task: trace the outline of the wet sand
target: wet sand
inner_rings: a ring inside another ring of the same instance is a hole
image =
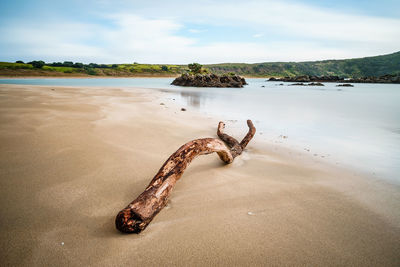
[[[208,118],[190,110],[185,112],[165,93],[147,89],[126,90],[107,88],[84,88],[17,85],[0,85],[0,265],[37,266],[107,266],[176,265],[180,266],[283,265],[400,266],[400,187],[333,166],[327,162],[316,161],[313,157],[258,140],[256,135],[245,152],[230,165],[223,165],[217,155],[202,156],[194,160],[172,192],[169,205],[161,211],[145,231],[139,235],[120,234],[114,227],[115,214],[141,193],[166,159],[183,143],[199,137],[216,137],[216,129],[219,118]],[[227,122],[226,132],[231,133],[230,128],[238,138],[247,132],[245,121]]]

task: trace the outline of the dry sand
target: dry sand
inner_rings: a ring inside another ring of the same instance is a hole
[[[218,118],[208,118],[191,111],[184,112],[164,93],[152,90],[138,89],[130,91],[106,88],[77,88],[16,85],[0,85],[0,209],[0,265],[37,266],[108,266],[179,265],[183,266],[280,265],[400,266],[400,186],[391,185],[319,162],[304,154],[294,153],[273,144],[263,143],[255,137],[249,145],[247,150],[230,165],[223,165],[216,155],[201,156],[192,163],[172,193],[169,204],[141,235],[119,233],[114,226],[115,215],[142,191],[169,155],[185,142],[200,137],[215,137]],[[232,128],[243,134],[247,131],[245,122],[227,123],[227,134]]]

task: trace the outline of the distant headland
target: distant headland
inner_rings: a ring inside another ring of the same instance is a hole
[[[400,74],[386,74],[378,77],[374,76],[363,77],[353,78],[348,78],[346,79],[342,77],[336,76],[312,76],[306,75],[290,77],[289,76],[281,78],[270,77],[268,81],[294,82],[301,83],[308,82],[312,82],[312,86],[314,83],[329,82],[336,82],[359,83],[400,83]]]
[[[390,77],[384,75],[398,76],[400,73],[400,52],[390,54],[371,57],[337,60],[310,61],[308,62],[278,62],[256,63],[252,64],[240,63],[207,64],[203,66],[209,73],[220,75],[226,75],[232,73],[246,77],[253,77],[268,78],[273,77],[278,78],[288,77],[291,79],[296,76],[323,77],[332,77],[337,76],[341,79],[350,78],[356,81],[364,82],[369,79],[372,83],[379,77],[384,77],[380,80]],[[15,62],[0,62],[0,76],[5,77],[177,77],[183,74],[191,72],[188,65],[154,64],[143,64],[135,62],[128,64],[101,64],[93,63],[87,64],[69,61],[48,63],[41,60],[26,62],[19,60]],[[367,77],[376,77],[371,79]]]

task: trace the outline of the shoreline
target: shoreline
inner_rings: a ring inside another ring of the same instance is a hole
[[[67,78],[74,79],[111,79],[116,78],[114,79],[121,78],[127,79],[132,78],[173,78],[178,77],[178,75],[174,76],[153,75],[149,76],[144,75],[142,76],[95,76],[91,75],[83,76],[69,76],[71,75],[65,76],[1,76],[0,74],[0,79],[69,79]]]
[[[167,76],[161,75],[153,75],[145,76],[147,75],[139,76],[96,76],[92,75],[82,76],[69,76],[71,75],[65,76],[4,76],[0,75],[0,79],[52,79],[58,79],[56,78],[62,79],[66,78],[77,79],[93,79],[100,78],[98,79],[107,78],[127,78],[125,79],[134,78],[175,78],[179,76],[181,75],[169,75],[171,76],[165,75]],[[263,77],[253,76],[243,76],[241,77],[247,78],[258,79],[256,78],[263,79],[270,78],[270,76]]]
[[[71,75],[65,76],[4,76],[0,75],[0,79],[6,80],[23,79],[128,79],[147,78],[145,79],[169,78],[171,79],[179,77],[181,75],[150,75],[146,76],[146,75],[140,76],[142,75],[136,76],[97,76],[89,75],[85,76],[81,75],[77,76],[69,76]],[[345,80],[341,81],[320,81],[321,83],[344,84],[342,83],[357,84],[399,84],[396,82],[370,82],[354,81]],[[243,78],[248,79],[268,79],[273,77],[271,76],[260,77],[258,76],[250,76],[242,75]],[[284,82],[289,84],[294,82],[286,81],[273,81],[265,80],[265,82],[271,82],[280,83]],[[303,84],[306,86],[308,84]]]
[[[14,85],[0,84],[0,122],[1,206],[0,257],[5,265],[79,265],[84,264],[106,266],[112,264],[121,265],[136,264],[213,265],[247,264],[314,265],[397,265],[400,233],[399,186],[387,184],[333,165],[316,161],[312,156],[261,140],[255,136],[244,153],[229,165],[222,165],[216,155],[200,156],[190,165],[172,192],[169,205],[160,212],[146,230],[141,235],[123,235],[116,231],[113,222],[115,214],[141,193],[162,164],[180,146],[190,140],[203,137],[216,137],[217,124],[220,118],[211,117],[192,110],[180,111],[180,107],[166,92],[146,88],[131,90],[109,87],[93,87]],[[245,121],[227,122],[226,132],[239,138],[247,132]]]

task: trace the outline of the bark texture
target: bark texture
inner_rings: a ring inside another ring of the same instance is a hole
[[[125,208],[119,212],[115,220],[116,228],[122,232],[127,233],[139,233],[144,230],[161,209],[165,207],[168,201],[168,198],[176,182],[182,175],[186,168],[195,157],[216,152],[222,161],[227,164],[232,163],[235,157],[240,155],[254,135],[256,130],[250,119],[247,122],[249,130],[247,134],[240,143],[234,138],[222,132],[225,126],[223,122],[219,123],[217,133],[221,140],[214,138],[209,138],[197,139],[189,142],[180,147],[176,152],[172,154],[162,166],[158,172],[143,192]]]

